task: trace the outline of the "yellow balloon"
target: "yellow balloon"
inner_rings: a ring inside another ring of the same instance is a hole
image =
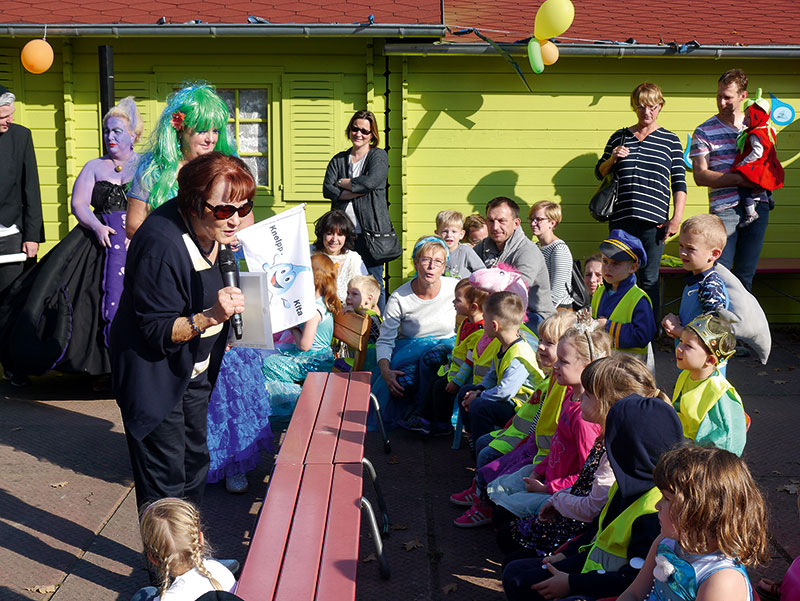
[[[559,59],[559,51],[557,46],[551,41],[545,41],[539,40],[539,44],[541,45],[541,55],[543,64],[547,66],[553,65]]]
[[[54,51],[48,42],[43,39],[36,39],[28,42],[23,48],[21,52],[21,61],[25,69],[34,74],[40,74],[45,72],[52,66],[54,59]]]
[[[540,40],[544,40],[562,35],[568,29],[572,23],[574,18],[574,6],[570,0],[545,0],[536,13],[534,28],[534,36]]]

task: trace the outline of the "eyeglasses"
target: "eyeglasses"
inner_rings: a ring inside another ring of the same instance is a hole
[[[230,218],[234,213],[238,213],[238,217],[245,217],[253,210],[253,200],[247,200],[244,205],[238,207],[231,204],[212,205],[207,202],[204,202],[205,207],[212,211],[214,218],[218,220],[225,220]]]
[[[530,219],[531,224],[535,223],[538,224],[547,221],[549,221],[549,218],[545,217],[534,217]]]
[[[660,106],[662,105],[647,106],[643,105],[637,105],[636,108],[637,111],[645,112],[655,112],[662,107]]]
[[[372,132],[369,130],[363,129],[353,125],[350,130],[353,133],[360,133],[365,136],[369,136]]]
[[[431,265],[435,267],[440,268],[445,264],[445,261],[441,259],[429,257],[420,257],[418,260],[422,266],[426,267]]]

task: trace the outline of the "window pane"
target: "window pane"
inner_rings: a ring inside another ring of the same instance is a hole
[[[247,89],[239,91],[239,115],[241,119],[266,119],[267,94],[266,90],[260,89]]]
[[[239,144],[239,151],[245,153],[252,153],[256,152],[263,153],[267,151],[266,125],[262,123],[240,123],[239,128],[240,137]]]
[[[242,159],[247,165],[256,179],[256,184],[260,186],[265,186],[268,184],[267,177],[267,157],[242,157]]]
[[[232,142],[236,142],[235,133],[235,127],[234,123],[228,123],[226,127],[228,140]]]
[[[219,96],[223,99],[228,107],[229,114],[229,118],[234,118],[235,114],[235,94],[234,90],[222,90],[218,89],[217,92]]]

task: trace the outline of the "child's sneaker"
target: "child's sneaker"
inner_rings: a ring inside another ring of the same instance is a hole
[[[432,422],[431,425],[430,434],[433,436],[449,436],[453,434],[454,430],[452,426],[449,422]]]
[[[402,428],[410,431],[417,432],[424,435],[429,435],[431,432],[431,425],[429,421],[418,415],[412,415],[407,418],[398,422],[398,425]]]
[[[743,217],[738,226],[740,229],[745,227],[756,221],[759,217],[758,213],[754,212],[752,213],[748,213]]]
[[[476,481],[473,479],[470,487],[458,493],[455,493],[450,496],[450,500],[452,503],[457,505],[471,507],[479,501],[479,498],[476,493]]]
[[[462,515],[454,520],[454,525],[458,527],[467,528],[473,528],[491,524],[491,519],[493,511],[492,507],[486,503],[478,500],[478,503],[475,504]]]

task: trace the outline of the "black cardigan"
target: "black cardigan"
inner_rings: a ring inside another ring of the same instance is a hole
[[[126,428],[136,439],[141,440],[158,426],[181,399],[189,383],[195,362],[202,360],[203,348],[212,348],[208,376],[213,386],[218,373],[227,339],[228,321],[214,339],[196,337],[184,343],[172,342],[172,327],[177,318],[203,311],[224,285],[217,264],[201,272],[195,270],[184,239],[187,230],[177,208],[177,201],[173,199],[156,209],[145,221],[133,237],[127,255],[124,287],[118,310],[111,329],[110,349],[112,366],[113,388]]]
[[[391,231],[391,225],[385,191],[388,175],[388,157],[386,151],[380,148],[370,148],[366,157],[364,167],[360,176],[352,179],[352,192],[364,195],[352,200],[353,208],[360,227],[364,230],[383,233]],[[336,154],[328,164],[323,185],[323,196],[331,201],[331,209],[344,211],[348,201],[339,199],[344,189],[337,187],[337,180],[349,178],[350,149]]]

